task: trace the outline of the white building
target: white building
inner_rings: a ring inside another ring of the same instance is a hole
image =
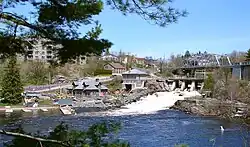
[[[37,44],[33,45],[33,47],[28,49],[27,53],[25,57],[22,58],[25,60],[37,60],[47,62],[54,60],[57,60],[56,53],[57,52],[53,51],[53,46],[51,45],[43,45],[43,41],[47,41],[45,40],[40,40],[42,41],[38,41]],[[81,56],[74,60],[75,63],[83,65],[86,64],[86,60],[87,60],[86,56]],[[18,59],[22,59],[21,57]],[[56,47],[58,47],[57,45]]]
[[[43,41],[41,40],[42,41],[38,41],[37,44],[33,45],[33,47],[32,48],[28,48],[27,55],[26,53],[25,59],[28,60],[38,60],[47,62],[53,60],[57,59],[56,58],[55,54],[52,49],[53,49],[51,45],[45,46],[42,45]]]
[[[123,89],[130,90],[137,88],[143,88],[145,83],[149,76],[150,75],[145,72],[141,71],[137,69],[134,69],[130,70],[126,72],[122,73],[123,83],[122,82],[123,88]]]

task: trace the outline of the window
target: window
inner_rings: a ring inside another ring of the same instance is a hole
[[[46,53],[43,51],[42,54],[43,55]]]
[[[38,54],[39,52],[40,51],[35,51],[35,54]]]
[[[47,51],[47,54],[52,54],[52,51]]]
[[[45,56],[42,56],[42,59],[45,59]]]
[[[33,54],[33,51],[28,51],[27,54]]]
[[[47,49],[50,50],[52,49],[52,46],[47,46]]]

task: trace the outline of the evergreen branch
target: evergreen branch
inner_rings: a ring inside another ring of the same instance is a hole
[[[38,25],[34,25],[28,22],[23,18],[12,13],[8,12],[3,12],[1,13],[0,14],[0,19],[5,19],[3,20],[11,21],[13,23],[23,26],[28,28],[39,32],[44,35],[45,35],[46,38],[53,40],[54,40],[56,39],[51,37],[54,35],[49,35],[51,34],[44,30],[43,27]]]

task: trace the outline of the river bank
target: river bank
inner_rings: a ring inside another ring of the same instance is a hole
[[[81,110],[90,109],[94,111],[104,111],[120,109],[121,108],[132,103],[134,103],[141,100],[141,99],[150,95],[153,95],[158,92],[167,92],[170,90],[163,85],[162,82],[157,82],[154,80],[148,80],[144,88],[140,89],[135,89],[129,93],[123,93],[112,95],[98,96],[86,97],[82,97],[77,100],[74,102],[74,106],[76,110],[76,112],[81,112]]]
[[[172,109],[182,111],[188,113],[203,116],[210,116],[223,118],[229,120],[240,120],[245,122],[249,122],[250,117],[250,113],[248,112],[249,108],[247,104],[235,101],[223,101],[213,98],[206,98],[198,97],[194,98],[190,97],[192,98],[187,98],[183,100],[179,100],[175,102],[174,106],[173,106],[169,109]]]

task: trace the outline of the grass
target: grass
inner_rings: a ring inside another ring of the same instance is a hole
[[[49,106],[47,105],[52,106],[53,105],[52,100],[40,100],[39,102],[39,106],[46,106],[44,105]]]
[[[40,100],[39,103],[40,106],[52,106],[53,104],[54,103],[50,100]],[[23,104],[21,103],[13,105],[13,104],[4,103],[0,103],[0,107],[8,106],[15,107],[23,107]]]
[[[21,103],[13,105],[13,104],[4,103],[0,103],[0,107],[8,106],[15,107],[19,107],[24,105]]]
[[[112,74],[98,74],[100,75],[95,75],[98,76],[112,76]]]

